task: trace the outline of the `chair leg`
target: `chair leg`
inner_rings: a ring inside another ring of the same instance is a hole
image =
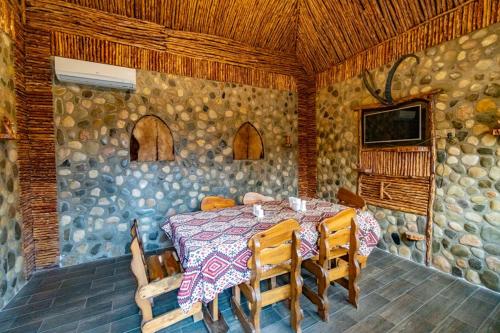
[[[349,302],[357,308],[358,308],[359,294],[360,289],[357,283],[358,278],[360,271],[360,266],[358,260],[355,258],[351,258],[349,264],[349,278],[348,282],[349,294]]]
[[[260,324],[260,318],[262,305],[261,304],[261,295],[259,286],[259,282],[258,281],[255,289],[254,287],[255,296],[255,300],[256,301],[252,302],[248,299],[248,303],[250,310],[250,321],[252,324],[254,328],[256,333],[260,333],[261,329]]]
[[[291,314],[290,323],[292,328],[295,332],[300,333],[301,331],[301,322],[303,318],[303,312],[300,306],[300,298],[302,294],[302,290],[303,280],[300,274],[300,264],[294,269],[292,269],[291,276],[290,285],[291,289],[290,306]]]
[[[193,316],[193,321],[196,322],[197,322],[203,319],[203,311],[200,311],[196,313]]]
[[[143,324],[153,319],[152,305],[151,304],[150,300],[146,299],[140,297],[138,291],[136,291],[135,295],[135,299],[136,303],[140,310],[142,317],[142,322]]]

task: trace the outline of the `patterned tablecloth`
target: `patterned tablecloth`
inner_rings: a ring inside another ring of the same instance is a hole
[[[207,212],[195,212],[176,215],[168,218],[162,228],[171,239],[178,253],[185,272],[178,294],[178,301],[183,311],[188,311],[194,303],[201,300],[205,303],[209,302],[225,289],[249,280],[251,274],[246,265],[251,253],[247,245],[248,240],[256,233],[269,228],[284,219],[293,218],[298,220],[301,226],[301,253],[304,260],[318,254],[317,241],[318,237],[317,226],[324,218],[330,217],[347,207],[319,200],[314,199],[307,202],[307,212],[294,212],[289,206],[288,201],[275,201],[262,204],[265,214],[264,218],[258,219],[252,213],[252,205],[240,206]],[[380,228],[372,214],[366,211],[357,211],[357,221],[359,228],[360,247],[359,253],[366,257],[376,245],[380,235]]]

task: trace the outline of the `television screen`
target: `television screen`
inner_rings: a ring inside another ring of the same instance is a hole
[[[425,139],[425,125],[426,121],[425,108],[425,103],[420,102],[416,103],[414,102],[409,104],[386,107],[374,110],[363,110],[363,142],[365,146],[412,145],[422,143]]]

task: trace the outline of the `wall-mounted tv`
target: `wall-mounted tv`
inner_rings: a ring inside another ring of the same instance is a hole
[[[380,108],[362,110],[362,138],[364,147],[376,147],[422,145],[427,139],[427,102],[418,100]]]

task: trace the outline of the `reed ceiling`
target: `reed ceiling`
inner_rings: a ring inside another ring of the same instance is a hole
[[[413,28],[420,24],[466,3],[477,1],[490,3],[490,0],[188,0],[64,0],[71,3],[107,12],[157,23],[174,30],[196,32],[228,38],[255,47],[263,48],[295,55],[309,73],[320,72],[350,57]]]

